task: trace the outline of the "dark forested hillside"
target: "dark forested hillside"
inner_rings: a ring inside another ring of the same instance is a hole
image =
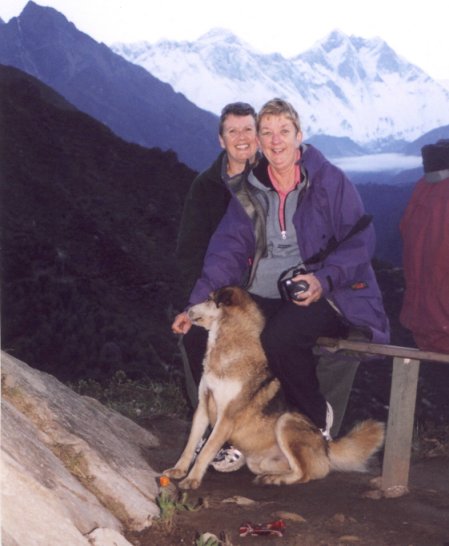
[[[373,215],[373,221],[376,231],[377,246],[376,247],[376,257],[382,260],[386,261],[395,266],[402,266],[402,243],[399,226],[401,219],[418,178],[407,184],[398,185],[364,184],[357,185],[366,209],[368,213]]]
[[[218,117],[199,108],[180,93],[175,92],[170,85],[157,79],[143,68],[127,61],[115,53],[104,44],[98,42],[79,30],[60,13],[54,9],[29,1],[19,16],[0,26],[0,63],[17,68],[37,78],[54,89],[79,109],[105,124],[125,140],[148,147],[157,146],[164,150],[174,150],[182,162],[195,169],[205,168],[220,150],[217,135]]]
[[[163,373],[173,356],[174,341],[169,329],[170,311],[168,302],[176,298],[173,255],[177,227],[185,193],[195,173],[178,161],[174,153],[140,147],[121,140],[103,125],[77,110],[49,88],[33,78],[15,69],[2,67],[0,73],[0,111],[1,143],[0,147],[2,220],[2,344],[4,349],[36,367],[42,367],[62,378],[76,378],[123,368],[130,372],[158,374]]]

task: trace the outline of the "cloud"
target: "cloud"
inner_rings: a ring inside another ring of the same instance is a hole
[[[395,171],[399,171],[416,168],[422,165],[422,160],[421,156],[412,156],[401,154],[390,153],[386,154],[376,154],[361,156],[357,156],[341,158],[334,158],[332,161],[345,172],[372,172]]]

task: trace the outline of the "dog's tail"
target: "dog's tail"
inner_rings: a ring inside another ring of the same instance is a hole
[[[366,466],[371,456],[375,454],[382,446],[384,442],[385,432],[385,427],[383,423],[372,420],[367,420],[357,424],[345,437],[329,443],[329,457],[332,470],[347,471],[357,471],[362,472],[366,471]]]

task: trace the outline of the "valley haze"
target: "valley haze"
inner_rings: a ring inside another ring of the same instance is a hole
[[[361,156],[353,156],[334,158],[331,160],[344,171],[349,172],[385,172],[394,173],[409,169],[421,167],[422,163],[422,156],[415,156],[393,153],[387,153],[383,154],[372,154]]]

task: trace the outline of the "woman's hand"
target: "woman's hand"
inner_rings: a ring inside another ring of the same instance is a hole
[[[303,274],[295,276],[292,280],[295,282],[302,280],[307,282],[309,286],[308,290],[300,295],[301,301],[292,300],[296,305],[301,306],[308,306],[312,303],[316,302],[322,297],[323,291],[321,284],[312,272],[308,274]]]
[[[171,328],[173,333],[178,334],[185,334],[191,329],[192,323],[187,313],[183,312],[176,316]]]

